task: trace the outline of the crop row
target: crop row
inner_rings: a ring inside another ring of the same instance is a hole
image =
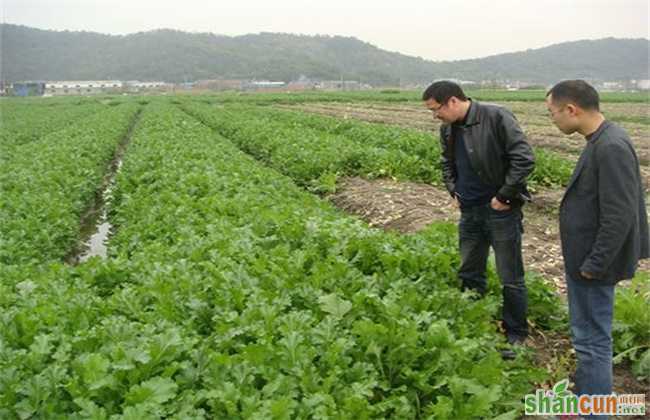
[[[112,254],[137,266],[156,267],[133,273],[140,294],[135,303],[145,321],[162,318],[198,334],[210,344],[209,354],[225,363],[218,380],[207,375],[217,397],[209,402],[214,417],[268,417],[276,406],[288,417],[306,417],[317,411],[324,416],[359,417],[432,413],[467,416],[504,411],[512,391],[526,389],[529,380],[518,375],[526,369],[525,365],[512,370],[502,363],[495,348],[500,341],[494,326],[494,300],[475,303],[462,296],[456,288],[455,268],[457,257],[451,226],[434,226],[420,236],[403,238],[368,228],[334,210],[328,204],[297,188],[293,182],[242,154],[237,148],[188,116],[162,106],[142,122],[117,181],[113,219],[119,232],[112,240]],[[233,383],[237,384],[237,392],[227,393]]]
[[[407,148],[421,150],[421,154],[409,153],[396,147],[386,147],[387,143],[395,139],[392,132],[367,144],[363,136],[351,137],[334,131],[328,132],[321,129],[275,119],[275,115],[266,115],[263,111],[246,107],[235,107],[221,108],[199,103],[184,103],[182,108],[238,145],[241,149],[267,164],[288,175],[301,185],[327,190],[331,190],[338,175],[354,176],[358,175],[370,178],[381,177],[391,177],[435,183],[440,181],[440,171],[436,162],[432,160],[436,146],[434,141],[426,142],[416,136],[399,142]],[[430,137],[424,134],[423,138]]]
[[[408,154],[423,157],[425,161],[438,163],[440,155],[439,139],[421,131],[380,124],[376,124],[352,120],[345,120],[321,115],[272,109],[265,108],[247,109],[246,114],[263,113],[277,121],[324,130],[328,132],[344,135],[357,142],[367,144],[375,144],[380,147],[402,150]],[[539,186],[556,187],[567,183],[572,173],[573,163],[556,153],[538,147],[534,149],[536,162],[535,169],[528,180],[532,186]]]
[[[503,342],[494,330],[499,301],[492,296],[475,303],[457,290],[455,268],[458,262],[455,232],[450,225],[434,225],[417,235],[401,237],[371,229],[297,187],[291,180],[259,164],[201,123],[161,101],[152,101],[137,126],[118,179],[110,217],[117,229],[107,261],[93,259],[74,268],[57,264],[0,266],[0,418],[276,418],[359,418],[432,416],[436,418],[514,417],[531,382],[545,377],[523,359],[504,364],[495,349]],[[636,312],[646,307],[635,293],[627,293],[622,321],[617,324],[617,351],[634,350],[639,358],[646,347],[634,340],[648,335]],[[538,282],[531,283],[531,318],[540,325],[557,325],[558,300]],[[67,181],[50,188],[71,191]],[[492,292],[498,293],[498,285],[491,277]]]
[[[11,158],[6,160],[0,169],[0,236],[2,243],[0,250],[0,263],[5,264],[39,263],[64,257],[74,246],[79,235],[81,214],[90,205],[119,142],[124,137],[137,110],[137,105],[131,104],[108,109],[78,121],[73,125],[18,146],[12,150]]]
[[[174,107],[152,103],[143,112],[117,180],[112,218],[118,231],[111,241],[109,261],[93,259],[73,269],[54,265],[35,274],[22,267],[0,267],[8,280],[0,285],[0,413],[6,417],[129,418],[359,418],[432,416],[436,418],[515,417],[520,397],[541,374],[522,359],[506,364],[495,349],[504,341],[495,330],[496,298],[473,301],[455,288],[455,238],[449,225],[432,226],[420,235],[401,237],[368,228],[297,187],[290,179],[260,165],[214,132]]]
[[[277,121],[318,129],[347,136],[357,142],[367,144],[375,144],[380,147],[402,150],[408,154],[423,157],[425,161],[438,163],[440,155],[439,139],[421,131],[380,124],[376,124],[346,119],[348,120],[308,113],[265,108],[247,109],[246,114],[263,113]],[[567,183],[572,172],[573,163],[556,153],[538,147],[534,148],[536,163],[535,169],[528,180],[533,187],[537,186],[556,187]]]
[[[223,93],[215,95],[205,95],[204,98],[211,102],[215,99],[219,102],[224,103],[228,102],[256,104],[291,104],[313,102],[353,102],[357,104],[373,102],[378,103],[421,102],[422,91],[389,89],[384,90],[336,92],[295,92],[273,93]],[[544,102],[546,90],[527,90],[513,91],[490,89],[479,89],[477,90],[467,90],[466,94],[474,99],[493,102]],[[600,96],[601,102],[622,103],[650,103],[650,98],[645,92],[602,92]]]
[[[60,103],[35,103],[31,101],[27,103],[23,103],[16,100],[5,100],[0,102],[0,118],[1,122],[0,139],[0,146],[3,150],[32,141],[68,126],[94,113],[100,112],[109,107],[96,101],[81,100],[77,99],[73,102],[71,101]]]
[[[189,104],[185,103],[183,108],[234,141],[243,150],[291,177],[301,185],[307,184],[319,174],[316,170],[309,178],[304,177],[301,167],[311,168],[326,165],[325,158],[329,157],[334,162],[347,159],[343,148],[337,155],[334,149],[326,156],[321,153],[313,153],[316,149],[321,150],[324,146],[316,143],[326,135],[344,136],[354,144],[393,150],[407,150],[425,154],[428,158],[422,162],[434,160],[435,149],[426,149],[431,136],[411,130],[306,114],[275,110],[267,107],[248,107],[232,106],[221,108],[204,104]],[[619,310],[614,335],[621,344],[615,348],[620,360],[627,358],[633,362],[635,372],[644,377],[650,376],[649,362],[650,358],[649,335],[642,332],[646,316],[631,309],[624,311]],[[535,323],[543,328],[566,329],[566,311],[557,298],[540,279],[532,272],[528,279],[530,316]],[[571,172],[571,163],[555,154],[537,148],[537,165],[534,178],[538,180],[538,184],[553,185],[566,182]],[[620,299],[629,302],[630,309],[646,306],[650,295],[622,289],[619,293]],[[498,295],[499,291],[496,283],[492,283],[492,292]],[[321,186],[329,180],[321,176],[318,180]],[[321,130],[321,137],[313,134],[313,130]],[[333,179],[331,184],[320,188],[333,189]],[[301,137],[301,132],[310,134]],[[294,160],[287,157],[293,155]]]
[[[312,114],[274,109],[269,107],[229,106],[224,109],[200,103],[184,103],[184,108],[228,138],[236,142],[242,149],[288,174],[301,183],[315,182],[327,189],[328,179],[319,174],[332,173],[339,175],[360,175],[368,177],[390,176],[410,180],[441,184],[441,174],[439,165],[440,147],[438,138],[420,131],[386,125],[347,120]],[[572,163],[557,154],[540,148],[535,148],[536,166],[529,179],[532,187],[566,185],[572,172]]]

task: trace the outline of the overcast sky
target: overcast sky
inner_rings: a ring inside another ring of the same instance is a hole
[[[349,0],[276,0],[272,1],[252,0],[219,1],[175,0],[1,0],[3,22],[57,30],[84,30],[112,34],[125,34],[162,28],[235,35],[264,32],[280,32],[353,36],[384,49],[435,60],[472,58],[545,46],[564,41],[610,37],[649,38],[649,8],[647,0],[430,0],[355,1]]]

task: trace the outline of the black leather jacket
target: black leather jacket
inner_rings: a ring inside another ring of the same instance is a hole
[[[533,170],[535,162],[533,152],[515,118],[510,111],[500,106],[472,101],[464,123],[456,128],[464,131],[464,142],[473,169],[484,182],[498,188],[497,199],[506,204],[520,205],[531,199],[526,187],[526,179]],[[443,124],[440,129],[440,139],[442,148],[441,161],[443,177],[447,190],[453,197],[455,190],[455,184],[457,177],[451,124]]]

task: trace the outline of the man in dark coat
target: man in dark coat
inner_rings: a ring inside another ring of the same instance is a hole
[[[473,290],[482,295],[486,292],[486,266],[490,245],[494,250],[497,269],[503,288],[503,323],[509,343],[522,343],[527,336],[527,290],[524,278],[521,243],[522,231],[522,205],[529,196],[526,187],[526,179],[534,169],[534,158],[532,150],[512,113],[503,107],[474,101],[467,97],[458,85],[449,81],[440,81],[434,83],[425,90],[422,98],[427,108],[433,112],[434,117],[444,122],[440,129],[441,159],[444,181],[447,189],[461,211],[459,226],[459,243],[461,258],[459,274],[463,289]],[[515,356],[511,350],[504,357]]]
[[[565,135],[577,132],[585,136],[586,142],[568,185],[560,206],[560,229],[567,284],[572,341],[577,355],[576,394],[610,394],[612,390],[612,323],[615,283],[633,277],[640,259],[648,258],[650,245],[645,198],[637,155],[629,137],[623,129],[605,119],[599,108],[599,96],[594,88],[582,80],[567,80],[557,84],[547,94],[546,103],[552,121]]]

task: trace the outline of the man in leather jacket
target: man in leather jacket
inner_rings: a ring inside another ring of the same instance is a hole
[[[442,172],[445,185],[461,213],[459,225],[459,243],[461,258],[459,277],[464,290],[473,290],[482,295],[487,291],[486,268],[490,245],[494,250],[498,274],[503,286],[503,325],[510,344],[522,343],[528,335],[527,320],[527,290],[525,282],[521,246],[521,236],[523,232],[521,206],[530,199],[526,186],[526,180],[534,168],[534,156],[524,134],[512,113],[503,107],[478,102],[466,97],[459,85],[449,81],[434,82],[421,96],[427,108],[433,112],[433,116],[443,122],[440,131]]]

